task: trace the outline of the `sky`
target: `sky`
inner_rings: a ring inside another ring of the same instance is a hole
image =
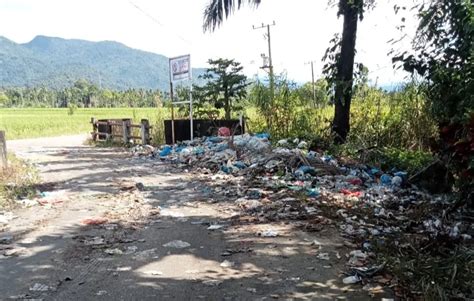
[[[265,30],[251,27],[275,22],[271,29],[272,54],[275,73],[285,72],[289,78],[301,83],[311,81],[311,69],[308,62],[313,61],[316,78],[320,77],[323,64],[321,60],[329,44],[329,40],[342,29],[342,18],[337,19],[336,8],[329,5],[327,0],[264,0],[258,8],[245,7],[233,14],[217,31],[204,33],[202,28],[204,8],[210,0],[0,0],[0,35],[19,43],[28,42],[37,35],[42,35],[73,39],[83,39],[93,41],[110,40],[120,42],[130,47],[161,54],[172,57],[190,53],[193,67],[207,67],[207,60],[211,58],[233,58],[243,64],[245,73],[249,76],[264,76],[261,54],[268,52],[267,41],[264,36]],[[374,10],[367,12],[364,19],[359,25],[356,62],[361,62],[369,68],[369,78],[373,84],[386,85],[403,81],[408,76],[404,72],[393,70],[389,51],[394,47],[388,41],[401,35],[396,26],[401,25],[400,15],[394,15],[393,8],[394,3],[411,6],[413,0],[380,0]],[[407,37],[397,48],[409,46],[409,38],[413,36],[416,26],[416,19],[407,17],[405,33]]]

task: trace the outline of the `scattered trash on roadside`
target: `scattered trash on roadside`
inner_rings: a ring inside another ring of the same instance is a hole
[[[220,265],[221,267],[226,268],[230,268],[234,266],[235,264],[236,263],[226,260],[224,260]]]
[[[257,234],[258,236],[265,237],[275,237],[279,236],[279,232],[274,230],[264,230],[266,231],[258,232]]]
[[[149,145],[137,145],[131,148],[131,152],[136,156],[147,156],[153,154],[153,153],[155,150],[155,148],[153,146]]]
[[[18,199],[20,200],[15,200],[16,203],[21,206],[26,208],[35,206],[39,204],[39,202],[37,200],[33,199]]]
[[[28,254],[28,249],[24,247],[13,247],[15,248],[5,250],[3,253],[4,256],[7,257],[23,256]]]
[[[164,247],[171,248],[176,248],[180,249],[182,248],[186,248],[190,246],[191,246],[191,244],[187,242],[179,240],[173,240],[175,241],[171,241],[163,245]]]
[[[376,274],[384,269],[385,265],[385,263],[383,263],[383,264],[375,266],[367,267],[353,267],[351,268],[352,272],[359,276],[364,278],[368,278],[372,277]]]
[[[131,254],[135,253],[138,249],[138,247],[136,246],[127,246],[127,248],[124,253],[125,254]]]
[[[123,251],[117,248],[113,249],[106,249],[103,251],[107,254],[112,255],[122,255],[123,253]]]
[[[5,211],[0,213],[0,224],[7,224],[12,220],[18,217],[11,212],[5,212]]]
[[[4,236],[0,237],[0,244],[10,244],[13,240],[13,236],[9,235]]]
[[[39,291],[43,292],[47,291],[54,290],[53,288],[45,284],[36,283],[31,287],[28,289],[31,291]]]
[[[156,254],[156,248],[151,248],[153,249],[149,249],[137,252],[134,254],[133,259],[140,261],[144,261],[148,259],[153,258],[155,259],[159,257]]]
[[[329,253],[319,253],[316,257],[319,259],[324,260],[330,260]]]
[[[349,276],[345,278],[344,277],[343,282],[345,284],[354,284],[360,282],[362,279],[358,276]]]
[[[205,280],[201,282],[204,283],[202,284],[209,286],[218,286],[222,284],[224,282],[220,280]]]
[[[221,225],[215,224],[214,225],[210,225],[207,229],[208,230],[218,230],[223,228],[225,226]]]
[[[105,244],[105,239],[101,237],[94,237],[93,239],[84,241],[84,244],[87,245],[101,245]]]

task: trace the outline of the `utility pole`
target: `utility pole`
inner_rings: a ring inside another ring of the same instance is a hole
[[[264,66],[261,68],[265,68],[268,67],[269,71],[270,86],[271,100],[273,103],[274,93],[274,73],[272,61],[271,42],[271,38],[270,27],[276,25],[275,21],[274,20],[272,24],[264,24],[263,22],[261,26],[251,26],[254,30],[258,29],[262,29],[266,28],[267,32],[266,36],[268,43],[268,66]]]
[[[316,91],[315,86],[314,69],[314,65],[313,67],[314,61],[311,61],[304,64],[309,64],[311,65],[312,81],[313,98],[314,103],[316,106]]]

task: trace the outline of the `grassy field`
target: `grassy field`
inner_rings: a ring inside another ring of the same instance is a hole
[[[148,119],[155,130],[162,130],[163,126],[161,120],[170,118],[170,110],[165,108],[77,108],[71,116],[67,108],[22,108],[20,109],[0,109],[0,130],[5,130],[6,134],[7,140],[75,134],[85,133],[89,133],[92,129],[90,122],[92,116],[98,119],[113,118],[132,118],[135,123],[139,123],[141,119]],[[245,114],[247,117],[247,131],[252,132],[259,132],[265,130],[265,122],[263,116],[260,115],[254,107],[246,108]],[[320,112],[327,118],[331,118],[333,108],[327,107]],[[187,118],[184,113],[175,111],[176,118]],[[158,141],[157,136],[153,141]],[[156,121],[160,121],[159,125]]]
[[[7,140],[64,135],[71,134],[87,133],[91,131],[91,127],[90,123],[91,117],[100,118],[133,118],[135,122],[139,122],[143,118],[149,119],[152,125],[162,116],[167,114],[166,109],[148,108],[104,108],[78,109],[71,115],[68,114],[68,109],[34,108],[26,108],[24,109],[0,109],[0,130],[6,130]]]

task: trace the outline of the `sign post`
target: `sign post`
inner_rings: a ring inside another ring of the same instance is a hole
[[[172,123],[171,121],[172,137],[172,144],[175,144],[175,138],[174,121],[174,106],[173,101],[174,103],[173,83],[174,82],[170,81],[170,90],[171,108],[171,115]]]
[[[190,55],[182,55],[184,56],[175,57],[169,59],[170,77],[170,87],[171,105],[172,123],[171,121],[172,133],[172,139],[173,145],[175,142],[174,119],[174,104],[184,104],[189,103],[190,109],[190,135],[192,141],[193,139],[193,121],[192,98],[192,79],[191,64]],[[173,83],[183,80],[190,80],[190,90],[189,101],[181,101],[175,103],[173,97]]]
[[[190,92],[189,96],[190,102],[189,100],[190,112],[190,140],[193,141],[193,99],[192,95],[193,91],[192,82],[192,75],[190,72]]]

